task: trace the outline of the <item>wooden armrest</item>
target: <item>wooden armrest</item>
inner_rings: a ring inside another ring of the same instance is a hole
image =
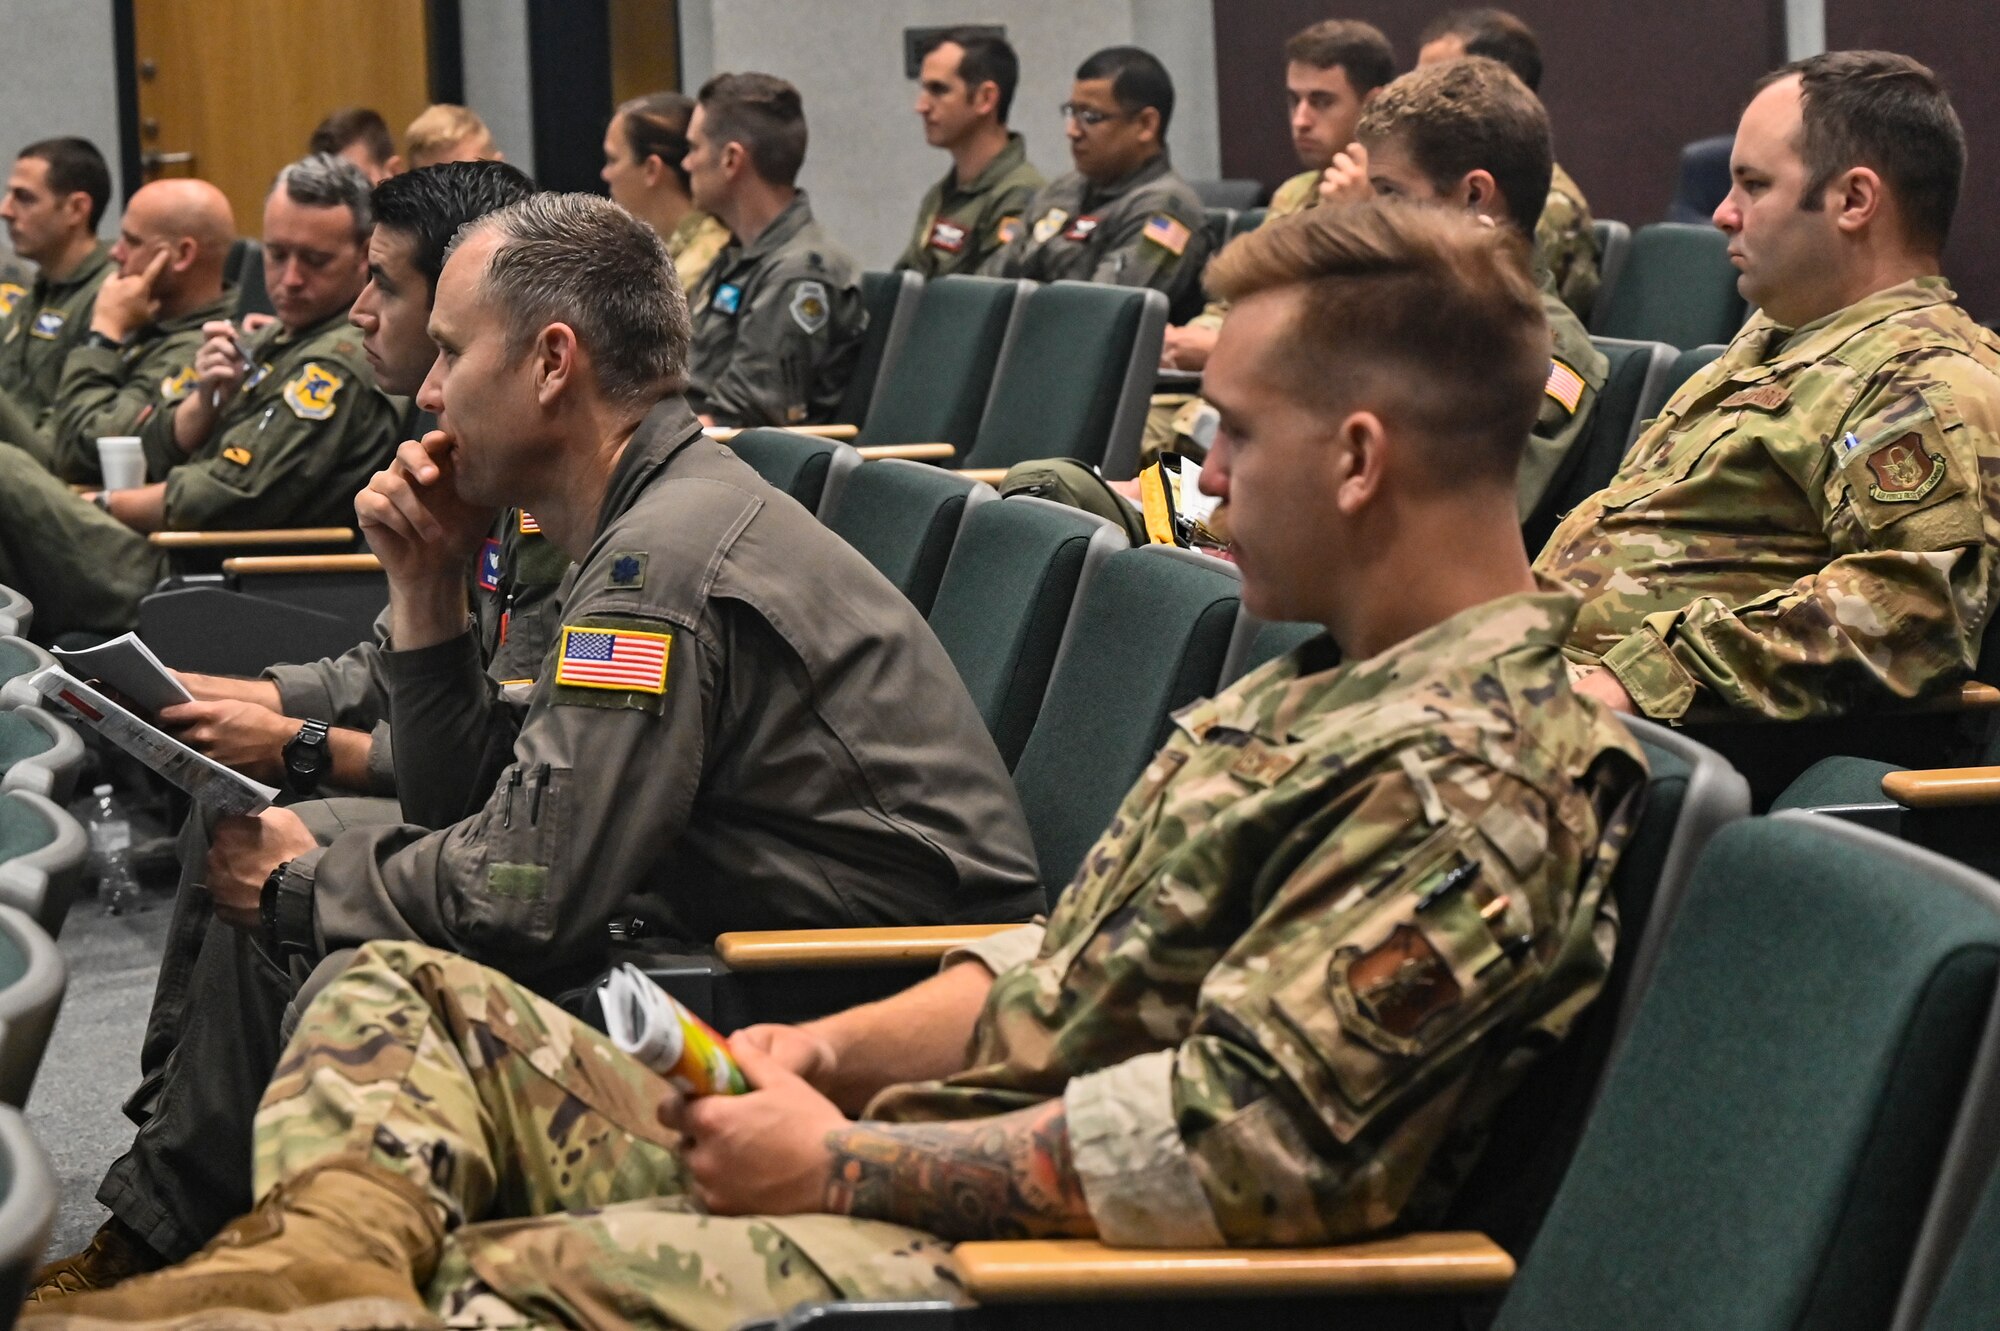
[[[859,434],[859,427],[851,424],[825,424],[821,425],[799,425],[778,427],[793,433],[840,441],[852,440]],[[735,438],[745,427],[708,426],[704,431],[711,439],[726,443]]]
[[[956,449],[947,442],[861,446],[857,450],[864,460],[898,459],[920,461],[948,461],[956,457]]]
[[[1984,710],[2000,708],[2000,689],[1990,684],[1969,681],[1961,685],[1959,701],[1961,708],[1967,710]]]
[[[1350,1295],[1482,1292],[1506,1288],[1516,1268],[1510,1255],[1482,1233],[1417,1233],[1335,1247],[1280,1249],[1114,1249],[1094,1240],[1034,1240],[968,1242],[957,1245],[950,1257],[968,1293],[981,1303],[1039,1300],[1111,1299],[1165,1296],[1174,1298],[1314,1294]]]
[[[975,469],[960,469],[959,474],[972,480],[996,486],[1002,481],[1009,469],[1005,468],[979,468]]]
[[[381,572],[381,565],[377,556],[372,553],[350,553],[346,554],[267,556],[237,556],[223,560],[222,567],[224,573],[246,575],[269,574],[332,574]]]
[[[351,544],[355,538],[354,530],[346,527],[321,527],[317,528],[224,530],[216,531],[160,531],[149,534],[149,542],[153,547],[171,550],[281,545],[334,545]]]
[[[1950,769],[1910,770],[1887,773],[1881,781],[1884,795],[1907,808],[1920,809],[1963,807],[2000,803],[2000,767],[1987,766]]]
[[[934,963],[952,949],[1020,926],[1002,924],[724,932],[716,938],[717,956],[734,970],[800,969]]]

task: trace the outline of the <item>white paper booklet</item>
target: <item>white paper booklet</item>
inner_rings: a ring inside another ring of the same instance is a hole
[[[165,707],[194,700],[191,695],[138,636],[129,632],[100,645],[72,652],[56,647],[52,653],[74,679],[102,682],[153,715]]]
[[[210,760],[58,667],[49,667],[33,675],[28,682],[57,710],[98,733],[203,804],[229,814],[254,814],[268,807],[280,792]]]

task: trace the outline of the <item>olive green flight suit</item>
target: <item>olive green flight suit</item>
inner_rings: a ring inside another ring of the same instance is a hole
[[[96,442],[102,436],[133,434],[154,415],[168,414],[195,388],[193,361],[202,341],[201,328],[206,322],[230,317],[236,294],[227,289],[213,301],[134,333],[118,350],[92,345],[77,346],[66,359],[46,442],[51,469],[63,481],[96,485],[103,481]]]
[[[927,192],[919,209],[916,230],[895,268],[916,271],[926,278],[978,272],[991,255],[1009,243],[1022,230],[1025,210],[1046,181],[1027,160],[1024,139],[1017,133],[1009,133],[1006,146],[973,181],[961,186],[954,168]]]
[[[58,283],[39,274],[25,294],[16,299],[0,328],[0,439],[33,451],[37,457],[47,458],[46,447],[36,449],[46,439],[67,356],[87,335],[98,287],[115,269],[108,248],[99,243],[78,267]]]

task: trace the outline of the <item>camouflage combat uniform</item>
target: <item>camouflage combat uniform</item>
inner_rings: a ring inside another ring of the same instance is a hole
[[[1574,661],[1608,667],[1645,715],[1672,720],[1700,702],[1784,720],[1843,714],[1947,689],[1971,671],[1994,599],[1993,564],[2000,545],[2000,341],[1965,315],[1941,277],[1896,285],[1793,331],[1757,315],[1718,360],[1692,377],[1639,439],[1610,485],[1567,516],[1537,560],[1538,570],[1567,581],[1586,598],[1568,645]]]
[[[1552,279],[1558,294],[1580,319],[1589,319],[1600,284],[1599,253],[1589,205],[1573,178],[1560,165],[1555,163],[1548,196],[1535,229],[1534,244],[1537,267]]]
[[[103,281],[117,270],[108,248],[100,243],[60,282],[38,274],[25,294],[16,298],[0,323],[0,439],[46,457],[46,448],[36,447],[48,434],[48,417],[54,406],[67,357],[88,335],[97,292]]]
[[[1061,1097],[1084,1193],[1099,1235],[1120,1245],[1314,1243],[1435,1218],[1467,1159],[1438,1147],[1475,1131],[1536,1050],[1566,1030],[1600,986],[1617,929],[1606,883],[1629,832],[1644,769],[1635,744],[1603,710],[1568,693],[1559,652],[1574,600],[1542,592],[1470,609],[1361,664],[1325,669],[1331,644],[1315,642],[1177,716],[1178,730],[1130,793],[1047,924],[999,934],[965,953],[996,972],[960,1075],[886,1090],[863,1117],[905,1121],[983,1118]],[[718,1328],[810,1298],[953,1297],[938,1239],[900,1226],[821,1215],[721,1219],[695,1213],[672,1137],[653,1118],[663,1083],[587,1027],[467,959],[409,944],[372,944],[309,1008],[258,1112],[255,1172],[259,1195],[325,1158],[363,1156],[424,1186],[455,1226],[428,1297],[455,1325],[586,1324],[615,1318]]]
[[[691,294],[699,287],[708,270],[731,239],[726,226],[710,214],[692,209],[664,240],[684,292]]]
[[[916,271],[926,278],[978,272],[991,255],[1012,241],[1023,227],[1023,216],[1034,195],[1046,184],[1040,173],[1027,161],[1024,138],[1017,133],[1010,133],[1005,147],[972,182],[960,187],[955,167],[927,192],[920,206],[916,228],[895,268]]]
[[[1517,497],[1520,516],[1524,521],[1533,513],[1572,450],[1579,444],[1590,423],[1609,368],[1608,359],[1592,344],[1582,322],[1546,284],[1542,293],[1543,311],[1549,325],[1552,345],[1551,363],[1535,425],[1531,431],[1517,478]]]

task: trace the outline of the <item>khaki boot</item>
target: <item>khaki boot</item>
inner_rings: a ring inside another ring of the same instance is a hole
[[[262,1331],[277,1327],[350,1331],[427,1331],[442,1324],[429,1313],[418,1291],[436,1269],[443,1235],[437,1207],[418,1187],[400,1175],[362,1160],[342,1159],[321,1164],[269,1193],[252,1213],[230,1224],[206,1248],[183,1264],[130,1279],[110,1290],[74,1295],[24,1310],[19,1326],[44,1330],[90,1331],[134,1328]]]
[[[98,1229],[84,1250],[47,1263],[34,1273],[27,1302],[32,1304],[107,1288],[132,1276],[157,1270],[167,1263],[134,1229],[114,1215]]]

